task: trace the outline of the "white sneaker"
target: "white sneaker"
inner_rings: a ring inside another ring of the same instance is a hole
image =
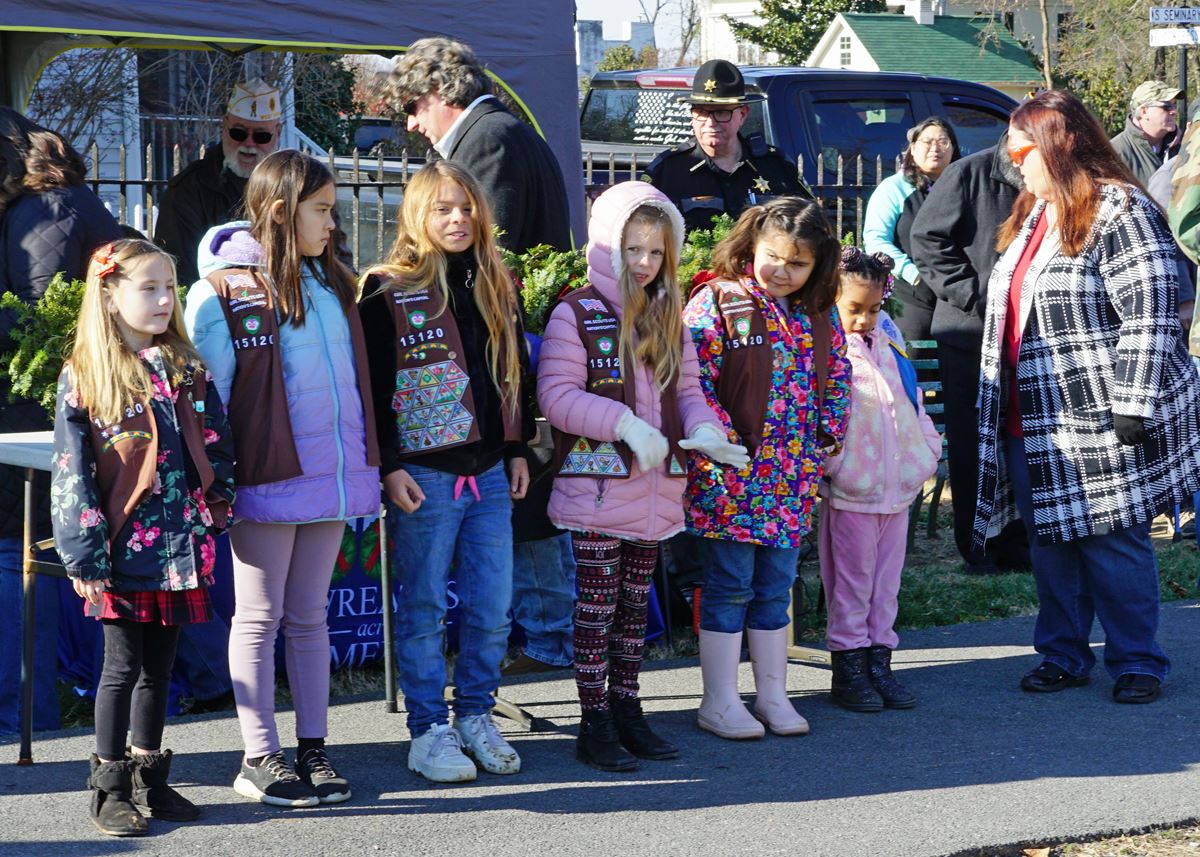
[[[488,772],[495,774],[514,774],[520,771],[521,762],[517,752],[500,734],[490,714],[484,714],[462,717],[455,716],[454,728],[461,740],[463,751]]]
[[[408,768],[433,782],[461,782],[475,780],[477,767],[463,753],[459,733],[446,724],[434,724],[427,732],[412,740],[408,757]]]

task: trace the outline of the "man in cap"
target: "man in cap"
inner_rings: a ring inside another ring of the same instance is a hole
[[[1138,180],[1145,186],[1164,161],[1178,150],[1177,100],[1184,96],[1179,88],[1158,80],[1150,80],[1135,87],[1129,103],[1129,111],[1124,130],[1111,140],[1113,147]]]
[[[407,115],[407,130],[419,132],[429,140],[438,155],[467,169],[480,183],[491,204],[495,220],[502,231],[500,243],[517,254],[543,242],[563,251],[571,247],[568,202],[562,172],[553,151],[531,126],[510,113],[494,95],[492,84],[481,62],[468,45],[448,38],[436,37],[417,40],[396,63],[386,85],[386,96],[395,112]]]
[[[170,181],[160,203],[154,241],[178,259],[177,272],[180,284],[189,285],[198,278],[197,263],[197,246],[208,228],[236,219],[239,215],[247,181],[256,164],[279,148],[282,125],[282,98],[279,90],[260,79],[235,84],[221,127],[221,147],[209,146],[202,158],[192,162]]]
[[[740,133],[750,113],[750,104],[764,100],[760,93],[747,93],[743,76],[737,66],[725,60],[711,60],[697,69],[690,96],[685,99],[691,106],[691,122],[694,138],[660,154],[649,164],[643,177],[669,197],[682,213],[688,230],[711,228],[713,217],[724,212],[737,219],[744,209],[778,195],[799,194],[811,196],[799,176],[797,166],[758,135],[748,137]]]

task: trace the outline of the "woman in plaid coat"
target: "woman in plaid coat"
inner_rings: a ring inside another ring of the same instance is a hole
[[[1152,702],[1170,665],[1156,641],[1159,604],[1156,558],[1150,537],[1151,518],[1200,489],[1200,387],[1177,320],[1178,286],[1172,237],[1162,215],[1114,153],[1098,123],[1072,94],[1047,90],[1012,114],[1007,151],[1024,176],[1025,188],[997,237],[1002,256],[991,274],[981,370],[979,501],[974,535],[978,546],[1016,515],[1027,523],[1040,604],[1034,644],[1044,661],[1021,680],[1024,690],[1048,692],[1085,684],[1095,660],[1087,641],[1096,615],[1106,632],[1105,665],[1115,681],[1113,697],[1116,702]]]

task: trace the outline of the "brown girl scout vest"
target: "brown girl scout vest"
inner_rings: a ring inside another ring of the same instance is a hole
[[[575,311],[579,336],[587,352],[587,392],[623,403],[636,412],[636,387],[622,370],[622,356],[618,354],[620,325],[618,316],[592,285],[571,292],[561,300]],[[583,476],[594,478],[628,478],[631,473],[633,455],[628,445],[620,441],[599,441],[554,429],[555,468],[559,477]],[[669,477],[686,477],[686,453],[677,445],[682,436],[682,423],[678,402],[676,380],[672,379],[662,396],[663,433],[668,439],[670,451],[664,466]]]
[[[95,454],[96,470],[102,509],[109,526],[110,542],[115,541],[132,512],[146,497],[154,486],[158,449],[158,428],[150,404],[137,402],[126,408],[121,421],[106,425],[92,418],[89,423],[91,443]],[[193,374],[178,384],[179,394],[173,406],[183,443],[200,479],[202,496],[206,496],[216,477],[206,454],[203,432],[203,415],[206,398],[206,381],[203,371],[189,369]],[[228,502],[210,499],[210,510],[218,526],[224,526],[229,510]]]
[[[735,431],[752,458],[762,442],[762,432],[773,381],[774,364],[771,344],[762,312],[756,300],[741,282],[712,280],[699,287],[710,288],[724,324],[724,349],[721,369],[716,389],[718,401],[729,414]],[[813,364],[817,379],[816,404],[818,414],[823,404],[831,345],[831,318],[827,312],[810,316],[813,340]]]
[[[261,274],[249,269],[221,269],[207,277],[221,303],[235,352],[236,367],[226,411],[236,450],[235,480],[238,485],[259,485],[297,477],[302,474],[291,426],[283,374],[279,330],[272,290]],[[358,313],[353,311],[346,314],[354,353],[359,392],[363,407],[368,465],[379,465],[364,335]]]
[[[396,386],[391,406],[396,416],[401,458],[480,441],[476,408],[470,386],[467,361],[459,329],[448,300],[443,307],[441,297],[429,289],[410,290],[390,288],[387,296],[396,332]],[[523,441],[520,408],[512,412],[502,401],[501,414],[505,443]],[[502,354],[498,374],[502,379],[506,374],[506,364]]]

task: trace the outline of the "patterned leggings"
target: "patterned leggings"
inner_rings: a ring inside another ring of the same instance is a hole
[[[638,679],[645,642],[649,591],[659,552],[659,543],[614,538],[595,533],[573,533],[572,537],[577,566],[577,597],[574,614],[575,677],[582,710],[602,710],[608,707],[606,684],[613,695],[636,699],[639,690]]]

